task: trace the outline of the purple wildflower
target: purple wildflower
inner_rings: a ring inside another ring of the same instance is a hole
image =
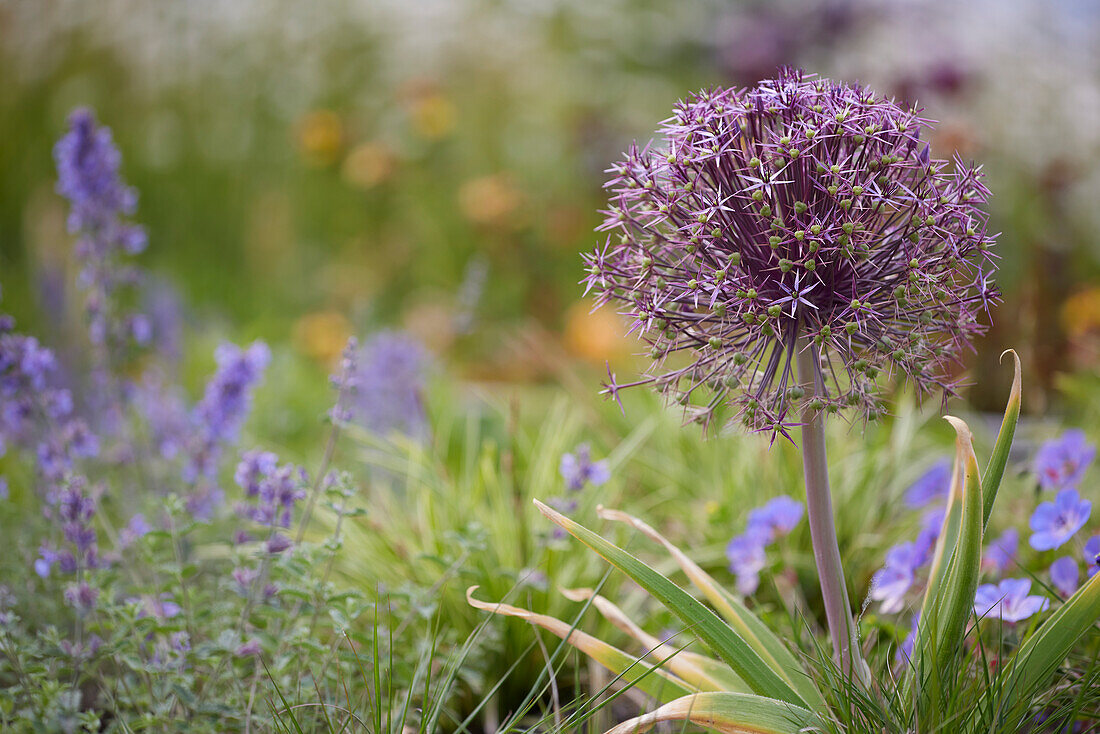
[[[0,500],[5,500],[9,499],[10,494],[9,489],[7,478],[3,476],[0,476]]]
[[[989,280],[995,269],[981,205],[988,196],[978,169],[931,159],[920,135],[929,122],[861,88],[786,70],[751,90],[712,89],[680,103],[661,131],[666,139],[658,145],[632,146],[607,186],[613,191],[602,229],[614,233],[596,253],[588,255],[588,288],[597,292],[600,303],[617,300],[651,348],[655,367],[641,380],[684,405],[689,417],[707,425],[725,402],[734,405],[744,423],[756,429],[782,431],[804,391],[795,378],[792,360],[797,350],[810,349],[817,358],[817,379],[823,390],[810,404],[831,410],[851,408],[869,419],[882,411],[875,379],[882,370],[908,376],[922,393],[940,387],[952,392],[951,363],[983,329],[976,316],[998,297]],[[684,366],[665,366],[684,352],[694,355]],[[623,386],[612,379],[604,391],[613,395]]]
[[[1090,578],[1100,570],[1100,535],[1095,535],[1086,542],[1084,546],[1084,556],[1086,564],[1088,568],[1088,575]]]
[[[206,480],[189,499],[188,507],[198,518],[209,518],[222,499],[223,493],[214,484],[223,445],[236,441],[243,423],[250,409],[252,388],[260,381],[270,359],[270,351],[263,342],[257,341],[244,350],[232,344],[222,344],[215,352],[217,371],[208,383],[203,398],[196,406],[192,415],[194,429],[184,470],[184,479],[192,483],[200,479]]]
[[[764,505],[750,511],[747,526],[747,533],[760,536],[764,539],[765,545],[787,534],[797,526],[803,516],[803,505],[789,496],[780,496],[771,500]]]
[[[287,549],[291,544],[290,540],[276,531],[280,528],[289,528],[296,503],[306,496],[305,487],[308,480],[304,469],[288,464],[277,467],[277,456],[268,452],[250,451],[243,454],[235,474],[236,482],[245,490],[248,501],[237,507],[238,515],[250,519],[268,530],[267,552],[278,553]]]
[[[330,412],[330,417],[336,422],[347,422],[352,420],[353,414],[348,402],[358,390],[358,340],[351,336],[348,341],[342,354],[338,371],[330,377],[331,384],[337,391],[337,398],[334,406]]]
[[[983,565],[1003,574],[1015,561],[1019,542],[1019,534],[1016,529],[1010,527],[1000,536],[989,544],[986,548],[982,558]]]
[[[1030,527],[1034,531],[1029,540],[1030,545],[1035,549],[1040,551],[1058,548],[1076,533],[1087,521],[1091,513],[1091,501],[1081,498],[1076,489],[1068,488],[1058,492],[1054,501],[1041,503],[1030,517]]]
[[[910,630],[905,639],[895,652],[895,664],[899,665],[903,663],[907,664],[911,661],[920,619],[920,612],[918,611],[912,617]]]
[[[592,461],[589,444],[583,443],[575,448],[573,453],[564,453],[561,458],[559,470],[569,489],[573,491],[579,491],[587,484],[594,486],[599,486],[607,482],[610,478],[610,472],[606,460]]]
[[[906,505],[913,508],[923,507],[933,501],[937,501],[946,498],[950,490],[951,482],[951,462],[945,459],[940,459],[913,483],[906,492],[904,500]]]
[[[124,549],[130,546],[139,539],[143,537],[153,530],[141,512],[133,515],[125,527],[119,533],[119,538],[118,545],[120,549]]]
[[[70,201],[69,231],[81,234],[75,251],[81,266],[79,283],[86,291],[85,309],[89,322],[89,333],[93,344],[116,351],[131,342],[146,343],[150,337],[148,320],[144,316],[124,313],[114,296],[120,287],[131,285],[137,280],[137,271],[120,263],[119,255],[136,255],[145,249],[147,241],[144,229],[123,220],[135,212],[137,201],[137,193],[122,181],[119,172],[121,157],[113,142],[110,130],[97,125],[91,110],[79,109],[70,116],[68,133],[56,143],[54,154],[58,175],[57,191]]]
[[[1072,429],[1064,432],[1059,438],[1048,441],[1041,445],[1035,456],[1033,467],[1041,487],[1046,490],[1055,490],[1078,485],[1083,478],[1096,453],[1096,447],[1086,441],[1084,432],[1078,429]]]
[[[988,584],[979,586],[976,592],[974,611],[979,618],[994,618],[1009,623],[1016,623],[1047,609],[1050,601],[1043,596],[1029,595],[1032,582],[1026,579],[1004,579],[998,585]]]
[[[65,602],[75,609],[79,615],[83,616],[95,609],[98,601],[99,590],[93,587],[86,582],[80,582],[69,585],[65,590],[64,594]]]
[[[256,638],[252,638],[236,649],[235,654],[238,657],[253,657],[261,655],[262,648],[260,642]]]
[[[1052,563],[1049,569],[1050,580],[1055,589],[1065,597],[1071,596],[1079,586],[1079,569],[1077,561],[1069,556],[1063,556]]]
[[[887,550],[884,567],[873,575],[870,599],[881,602],[881,611],[886,614],[898,613],[903,608],[906,594],[914,583],[916,570],[925,562],[915,543],[906,541]]]
[[[427,438],[428,426],[422,398],[428,356],[420,343],[410,336],[395,332],[381,332],[372,336],[363,346],[358,356],[358,368],[355,382],[357,391],[350,411],[355,420],[368,430],[380,436],[396,432],[421,441]]]
[[[727,546],[726,553],[730,569],[737,577],[737,588],[742,595],[750,595],[755,592],[759,584],[759,573],[764,567],[766,562],[765,547],[762,539],[750,533],[734,537]]]

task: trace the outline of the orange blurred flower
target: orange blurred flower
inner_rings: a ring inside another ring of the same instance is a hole
[[[315,165],[328,165],[333,163],[337,158],[343,143],[344,135],[343,125],[339,116],[331,110],[319,109],[310,112],[303,116],[298,125],[298,141],[300,152],[306,161]]]
[[[507,224],[522,202],[522,194],[514,185],[507,174],[496,174],[468,180],[461,185],[458,194],[459,206],[464,216],[474,224],[499,226]]]
[[[371,189],[384,181],[392,175],[396,166],[396,158],[393,152],[385,145],[379,142],[364,142],[354,147],[344,161],[341,172],[344,180],[351,185],[364,189]]]
[[[567,311],[564,338],[564,345],[571,354],[598,365],[624,357],[630,353],[636,342],[624,336],[627,327],[622,317],[615,313],[612,308],[604,307],[592,312],[593,302],[587,299],[583,299],[573,304]]]
[[[1100,286],[1093,286],[1070,296],[1063,304],[1061,310],[1062,325],[1069,336],[1080,336],[1093,331],[1100,331]]]
[[[350,323],[340,312],[329,310],[304,315],[295,322],[292,331],[292,343],[299,352],[326,365],[333,364],[344,348],[351,333]]]
[[[410,115],[413,128],[418,135],[429,140],[438,140],[449,134],[455,126],[457,115],[456,109],[452,102],[440,93],[435,92],[417,96],[412,102],[410,109]]]

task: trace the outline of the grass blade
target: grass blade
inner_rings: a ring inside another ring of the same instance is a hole
[[[668,660],[666,666],[675,674],[701,691],[720,691],[751,692],[748,687],[728,666],[712,658],[672,646],[657,639],[643,630],[614,603],[588,589],[563,590],[563,595],[574,601],[586,601],[590,599],[594,607],[617,628],[643,645],[647,651],[642,656]]]
[[[500,615],[519,618],[548,630],[639,689],[661,701],[670,701],[682,696],[691,694],[697,689],[660,668],[650,665],[601,640],[581,631],[554,617],[535,613],[512,605],[484,602],[473,598],[473,592],[479,587],[473,586],[467,590],[467,600],[474,608]]]
[[[824,707],[825,701],[821,694],[795,657],[772,630],[731,593],[719,584],[686,554],[647,523],[624,512],[599,507],[598,514],[601,518],[626,523],[665,548],[688,578],[755,652],[779,674],[812,707]]]
[[[797,734],[811,724],[813,718],[811,712],[803,708],[764,697],[748,694],[728,693],[702,693],[678,699],[653,711],[622,723],[608,731],[607,734],[628,734],[644,731],[661,722],[676,721],[690,722],[714,731],[730,734]]]
[[[535,499],[535,504],[544,515],[589,547],[651,594],[676,616],[719,658],[724,662],[758,694],[801,706],[807,705],[794,689],[747,644],[743,638],[712,611],[665,577],[622,549]]]
[[[1014,361],[1014,377],[1001,426],[993,451],[986,469],[982,486],[983,498],[983,528],[987,526],[1007,463],[1021,409],[1022,381],[1020,360],[1016,352],[1010,349],[1005,351],[1001,356],[1011,353]]]

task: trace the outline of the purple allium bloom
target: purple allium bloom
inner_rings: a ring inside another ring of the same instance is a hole
[[[979,586],[976,592],[974,611],[979,618],[995,618],[1008,623],[1019,622],[1047,609],[1050,601],[1043,596],[1029,595],[1032,582],[1026,579],[1004,579],[998,585],[988,584]]]
[[[1045,442],[1039,449],[1035,457],[1033,467],[1041,487],[1046,490],[1054,490],[1078,485],[1095,456],[1096,447],[1086,441],[1084,432],[1078,429],[1072,429],[1064,432],[1061,437]]]
[[[93,344],[119,349],[131,341],[141,344],[149,341],[151,324],[144,316],[123,313],[114,296],[119,287],[131,285],[138,279],[136,271],[119,261],[119,256],[137,254],[145,249],[147,241],[144,229],[123,220],[135,212],[137,201],[137,193],[122,181],[119,172],[121,157],[113,142],[110,130],[97,125],[91,110],[79,109],[70,116],[68,132],[55,145],[54,154],[58,175],[57,191],[70,201],[69,231],[81,234],[75,250],[82,269],[78,281],[86,293],[85,308],[89,321],[89,333]]]
[[[1100,570],[1100,535],[1095,535],[1088,540],[1084,546],[1084,556],[1086,564],[1088,567],[1088,575],[1090,578]]]
[[[951,464],[949,460],[940,459],[913,483],[906,492],[904,500],[906,505],[913,508],[923,507],[933,501],[940,500],[946,498],[950,490],[951,482]]]
[[[561,458],[559,470],[569,489],[573,491],[580,491],[587,483],[598,487],[610,480],[610,472],[606,460],[592,461],[590,448],[588,444],[582,443],[575,448],[573,453],[564,453]]]
[[[726,553],[730,569],[737,577],[737,589],[744,595],[749,595],[755,592],[759,584],[759,573],[764,567],[766,562],[764,542],[761,538],[750,533],[734,537],[727,546]]]
[[[611,232],[605,245],[588,256],[588,286],[602,303],[617,300],[650,347],[655,367],[635,384],[651,383],[667,397],[683,404],[690,418],[708,425],[722,404],[732,403],[744,423],[756,429],[782,431],[805,392],[794,376],[794,352],[809,348],[816,356],[823,393],[810,406],[852,410],[867,418],[882,412],[875,376],[884,371],[908,376],[921,392],[955,387],[949,367],[983,329],[977,315],[998,297],[989,280],[995,269],[981,206],[988,194],[977,168],[931,159],[920,134],[929,122],[865,89],[785,70],[750,90],[711,89],[680,103],[662,129],[663,142],[641,148],[632,146],[607,186],[613,192],[602,229]],[[613,377],[604,392],[614,395],[624,386]]]
[[[1004,533],[989,544],[983,554],[983,565],[1003,574],[1015,561],[1019,542],[1019,532],[1014,528],[1009,527]]]
[[[767,544],[787,534],[797,526],[803,516],[803,505],[789,496],[780,496],[771,500],[761,507],[751,510],[749,514],[746,533],[758,536]]]
[[[1091,501],[1081,498],[1076,489],[1069,488],[1059,491],[1053,502],[1043,502],[1036,509],[1030,519],[1030,527],[1034,531],[1029,540],[1030,545],[1035,549],[1040,551],[1058,548],[1076,533],[1087,521],[1091,513]]]
[[[886,614],[896,613],[903,608],[906,594],[914,582],[916,570],[924,563],[923,555],[914,542],[906,542],[895,546],[888,550],[883,568],[876,572],[872,578],[871,599],[881,602],[881,611]]]
[[[423,441],[428,436],[428,425],[422,397],[426,372],[429,361],[427,353],[418,341],[406,334],[395,332],[380,332],[369,338],[360,350],[357,375],[355,380],[356,392],[351,408],[352,417],[369,431],[382,436],[395,432]]]
[[[1077,561],[1073,557],[1063,556],[1052,563],[1049,569],[1050,582],[1058,592],[1066,597],[1070,596],[1078,589],[1080,575]]]

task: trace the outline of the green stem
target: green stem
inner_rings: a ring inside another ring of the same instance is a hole
[[[863,679],[865,666],[860,656],[857,631],[851,614],[835,526],[828,475],[824,430],[824,414],[822,410],[811,407],[815,397],[824,397],[825,391],[818,363],[818,350],[810,339],[801,339],[797,356],[799,377],[806,392],[804,406],[801,418],[802,452],[807,501],[807,512],[815,561],[817,567],[826,616],[834,651],[845,673],[854,671]]]

